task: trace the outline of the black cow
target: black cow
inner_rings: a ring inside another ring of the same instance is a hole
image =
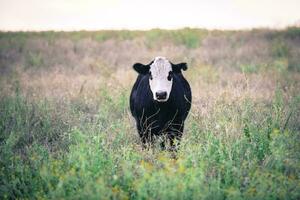
[[[137,63],[133,65],[134,70],[139,74],[131,92],[130,99],[130,106],[131,112],[136,121],[137,129],[143,143],[152,143],[154,138],[157,136],[165,136],[164,138],[169,140],[172,148],[175,147],[174,141],[181,139],[184,127],[184,122],[190,109],[192,99],[190,86],[186,79],[183,77],[182,70],[187,70],[187,64],[185,63],[173,64],[163,57],[156,57],[152,62],[147,65]],[[163,142],[160,144],[164,147],[165,143]]]

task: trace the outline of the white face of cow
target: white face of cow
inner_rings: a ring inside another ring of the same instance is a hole
[[[173,75],[171,63],[165,58],[163,57],[156,57],[153,62],[150,66],[149,73],[149,80],[150,88],[153,94],[153,99],[159,102],[166,102],[169,98],[173,82],[173,78],[172,75]]]
[[[163,57],[156,57],[152,62],[147,65],[146,65],[139,63],[135,63],[133,66],[134,70],[144,77],[149,77],[149,84],[153,95],[153,99],[159,102],[166,102],[169,98],[171,92],[173,81],[173,74],[177,74],[181,73],[181,70],[187,70],[187,65],[188,64],[184,63],[173,64]]]

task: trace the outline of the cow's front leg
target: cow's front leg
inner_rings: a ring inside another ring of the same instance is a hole
[[[143,145],[143,149],[144,147],[145,149],[150,147],[153,146],[154,142],[154,136],[151,129],[150,128],[145,130],[144,130],[139,133],[141,134],[139,134]]]
[[[184,126],[183,124],[177,124],[172,126],[171,126],[169,131],[168,134],[168,139],[170,143],[170,150],[173,151],[177,151],[178,147],[180,143],[180,141],[182,137]]]

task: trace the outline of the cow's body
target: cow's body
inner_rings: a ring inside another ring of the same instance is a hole
[[[166,136],[171,142],[172,146],[174,139],[180,139],[182,135],[184,127],[184,122],[187,116],[191,106],[191,90],[189,84],[183,76],[180,69],[178,73],[172,73],[172,84],[170,93],[166,102],[161,102],[153,99],[153,93],[151,90],[149,83],[149,73],[139,74],[135,83],[132,89],[130,97],[130,106],[131,112],[135,119],[138,132],[141,138],[143,143],[152,142],[155,136]]]

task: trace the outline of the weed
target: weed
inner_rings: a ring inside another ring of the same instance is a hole
[[[255,30],[251,32],[227,31],[210,31],[193,29],[171,30],[156,30],[147,31],[47,32],[39,33],[0,33],[0,55],[0,64],[14,72],[1,71],[0,104],[0,199],[198,199],[300,199],[299,174],[300,109],[299,84],[300,77],[298,71],[291,68],[299,63],[296,36],[284,37],[282,32]],[[136,77],[133,70],[129,70],[132,63],[156,54],[164,53],[178,61],[183,61],[188,57],[190,62],[188,71],[183,72],[192,87],[193,95],[192,109],[186,122],[184,134],[175,157],[173,152],[163,151],[158,147],[143,148],[136,131],[134,121],[130,115],[128,102],[130,89]],[[271,48],[257,52],[262,46]],[[265,38],[273,32],[271,40]],[[22,51],[15,50],[22,46]]]

